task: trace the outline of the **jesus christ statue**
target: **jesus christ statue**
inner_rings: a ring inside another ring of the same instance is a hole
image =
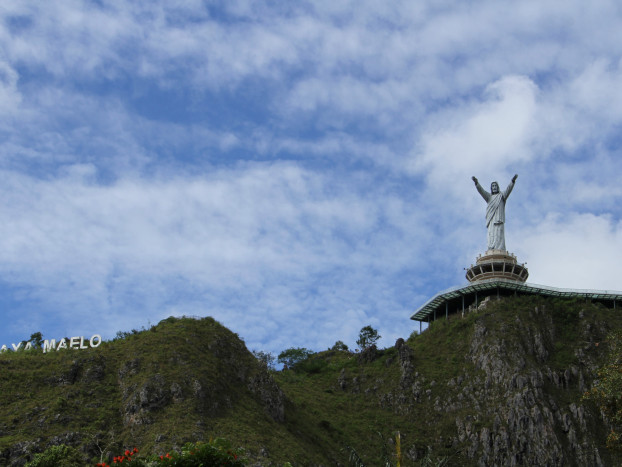
[[[476,177],[472,177],[478,191],[487,203],[486,218],[488,233],[488,250],[496,249],[499,250],[506,250],[504,233],[505,213],[505,203],[513,188],[518,175],[516,173],[506,189],[502,194],[499,190],[499,184],[495,181],[491,183],[491,193],[488,193],[479,183]]]

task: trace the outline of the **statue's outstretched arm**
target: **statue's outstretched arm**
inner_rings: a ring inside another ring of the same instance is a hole
[[[510,183],[503,194],[505,200],[506,199],[507,199],[512,191],[516,180],[518,176],[518,174],[515,174],[512,179]]]
[[[479,183],[477,178],[474,175],[472,178],[478,191],[485,201],[488,202],[491,196],[492,195],[485,190],[483,188]]]

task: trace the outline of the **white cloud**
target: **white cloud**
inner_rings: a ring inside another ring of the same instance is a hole
[[[0,113],[6,118],[11,116],[11,114],[15,113],[21,101],[21,95],[17,87],[18,79],[18,74],[10,65],[5,62],[0,61]]]
[[[542,146],[560,147],[574,152],[587,142],[601,144],[616,134],[619,126],[622,122],[622,70],[620,62],[614,65],[605,60],[601,59],[587,63],[566,81],[550,89],[543,98],[540,110],[543,131],[539,135]]]
[[[484,102],[468,102],[457,109],[435,115],[431,122],[422,134],[420,147],[413,156],[409,166],[412,171],[426,173],[431,183],[437,183],[446,180],[452,180],[470,173],[482,173],[487,175],[502,172],[507,167],[530,159],[532,155],[529,147],[535,119],[537,89],[532,81],[524,77],[509,76],[486,87]]]
[[[619,276],[615,273],[622,249],[622,223],[613,219],[610,215],[602,215],[571,213],[552,213],[547,216],[534,228],[522,232],[521,242],[525,252],[530,272],[530,282],[566,288],[573,288],[607,290],[621,290]]]
[[[251,323],[261,319],[282,326],[288,321],[307,322],[334,310],[329,307],[333,299],[339,307],[351,297],[350,307],[364,309],[391,298],[369,298],[367,294],[406,267],[418,248],[412,244],[418,228],[416,218],[400,199],[377,192],[381,197],[368,197],[349,191],[354,185],[334,186],[335,180],[290,164],[249,165],[235,170],[217,170],[204,178],[153,180],[123,179],[110,186],[93,185],[94,168],[90,165],[71,166],[64,177],[45,181],[4,171],[0,215],[4,220],[0,229],[5,244],[0,254],[0,272],[6,283],[29,289],[32,300],[45,300],[57,316],[69,319],[79,308],[84,322],[104,326],[119,326],[118,320],[106,321],[121,312],[128,327],[144,324],[146,318],[170,309],[191,314],[221,313],[216,317],[240,328],[251,338],[260,339],[264,334],[229,318],[243,313]],[[378,286],[362,285],[371,278],[357,270],[378,270]],[[314,282],[324,291],[307,291]],[[236,296],[243,299],[238,305],[231,299]],[[316,338],[324,332],[319,324],[317,331]],[[127,310],[130,302],[136,311]]]

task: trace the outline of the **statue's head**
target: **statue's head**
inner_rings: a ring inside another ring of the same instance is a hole
[[[500,193],[499,192],[499,187],[497,182],[495,181],[491,183],[491,193],[494,194]]]

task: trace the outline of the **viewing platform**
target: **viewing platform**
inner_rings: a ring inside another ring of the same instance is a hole
[[[483,255],[479,255],[475,265],[471,265],[467,270],[466,274],[466,278],[470,283],[493,279],[505,279],[525,283],[529,275],[528,271],[524,264],[518,263],[515,255],[511,254],[504,250],[487,250]]]
[[[429,323],[440,318],[447,318],[450,313],[463,313],[470,307],[477,309],[482,302],[488,297],[494,297],[499,298],[503,296],[523,294],[562,298],[577,298],[593,302],[599,302],[616,310],[622,302],[622,291],[583,289],[571,289],[559,288],[542,285],[519,282],[519,281],[498,278],[473,282],[469,285],[453,287],[437,294],[429,300],[411,315],[411,319],[420,322],[420,332],[422,322]]]

